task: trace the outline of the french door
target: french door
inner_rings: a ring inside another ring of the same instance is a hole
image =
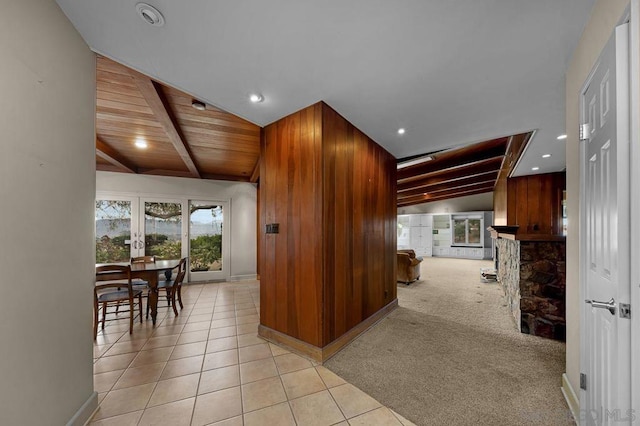
[[[198,200],[190,200],[188,209],[189,215],[189,228],[188,232],[189,238],[189,271],[190,281],[220,280],[228,278],[228,250],[226,250],[229,245],[226,240],[228,236],[224,226],[225,212],[227,208],[226,203]]]
[[[139,245],[138,232],[139,202],[135,198],[106,195],[97,197],[95,207],[96,263],[128,262],[131,257],[138,256],[138,249]]]
[[[178,259],[184,257],[183,248],[183,236],[186,232],[183,228],[183,203],[179,200],[169,200],[144,198],[139,200],[139,214],[137,236],[134,230],[132,249],[132,253],[137,250],[137,256],[148,256],[152,255],[164,259]]]
[[[151,255],[165,259],[174,259],[189,256],[188,281],[225,280],[229,274],[228,237],[225,232],[225,213],[228,203],[202,200],[185,200],[124,196],[116,194],[97,194],[95,217],[96,225],[96,263],[126,262],[132,257]]]

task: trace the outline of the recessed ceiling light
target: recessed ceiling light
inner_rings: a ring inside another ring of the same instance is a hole
[[[557,138],[558,140],[562,140],[567,138],[567,135],[565,134],[561,134],[563,135],[559,135]]]
[[[142,20],[151,25],[156,26],[163,26],[165,22],[163,15],[154,7],[148,4],[144,3],[136,3],[136,9],[138,13]]]
[[[137,137],[135,142],[135,146],[141,149],[144,149],[148,147],[148,145],[145,139],[141,137]]]
[[[196,110],[203,111],[206,109],[206,104],[202,102],[197,100],[193,100],[192,103],[192,107],[196,109]]]
[[[429,194],[427,193],[423,193],[424,196],[427,196]]]
[[[399,128],[397,132],[400,136],[401,135],[405,134],[406,130],[403,128]]]
[[[543,153],[542,158],[549,158],[553,155],[549,154],[544,154]]]
[[[537,167],[532,167],[531,170],[533,171],[537,171],[541,168]]]
[[[264,97],[262,95],[258,94],[252,94],[249,96],[249,100],[253,103],[259,103],[263,101],[264,99]]]

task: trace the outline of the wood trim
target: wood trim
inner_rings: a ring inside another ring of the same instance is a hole
[[[396,298],[388,304],[335,340],[322,348],[322,362],[325,362],[362,334],[372,327],[398,307],[398,299]]]
[[[259,156],[258,159],[254,167],[253,171],[249,180],[249,182],[253,183],[257,183],[259,179],[260,175],[260,163],[261,159]]]
[[[138,89],[145,99],[158,121],[166,132],[167,136],[191,173],[191,177],[201,178],[200,173],[196,165],[192,154],[189,147],[182,136],[177,121],[173,116],[168,106],[168,102],[162,93],[160,86],[155,83],[148,77],[133,70],[129,71],[134,80]]]
[[[398,302],[397,298],[391,302],[341,336],[323,348],[320,348],[260,324],[258,328],[258,335],[268,341],[280,345],[293,352],[311,359],[322,364],[333,356],[362,334],[372,327],[398,307]]]
[[[139,174],[150,175],[166,176],[177,177],[185,177],[189,178],[193,176],[189,171],[182,171],[159,169],[155,169],[141,168],[137,170]],[[242,182],[249,182],[249,177],[245,176],[226,175],[218,174],[201,174],[200,179],[215,180],[233,181]]]
[[[137,173],[136,167],[117,151],[97,137],[96,140],[96,155],[112,164],[122,171],[130,173]]]
[[[139,174],[150,175],[166,176],[181,177],[192,177],[191,173],[187,171],[177,171],[173,170],[157,169],[141,168],[137,170]]]
[[[533,131],[524,133],[513,136],[511,140],[507,149],[507,153],[512,153],[513,156],[509,165],[508,172],[508,177],[512,177],[513,174],[522,156],[527,148],[529,143],[531,140],[534,133]]]
[[[548,241],[561,242],[566,241],[566,237],[561,235],[554,235],[532,234],[517,234],[515,237],[516,240],[525,241]]]
[[[310,358],[317,362],[322,362],[322,349],[301,340],[260,324],[258,327],[258,335],[264,339],[270,342],[283,346],[289,350],[300,355]]]
[[[242,176],[228,175],[220,174],[205,173],[201,174],[201,179],[214,180],[223,180],[227,181],[246,182],[250,182],[250,178],[247,176]]]

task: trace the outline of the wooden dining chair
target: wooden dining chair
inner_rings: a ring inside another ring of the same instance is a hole
[[[175,316],[178,316],[178,312],[176,304],[176,300],[179,304],[181,309],[183,309],[183,303],[181,299],[181,286],[186,275],[187,257],[181,259],[177,267],[177,273],[174,279],[168,280],[160,280],[158,283],[158,289],[165,288],[166,290],[168,302],[173,309]]]
[[[94,340],[97,336],[98,322],[102,323],[101,329],[104,329],[106,321],[119,320],[124,318],[117,318],[120,313],[129,312],[129,333],[132,334],[135,311],[134,307],[137,304],[139,308],[140,322],[142,322],[142,291],[133,289],[131,278],[131,269],[129,265],[105,265],[96,267],[96,281],[94,289]],[[117,309],[120,303],[128,302],[129,307],[128,311],[112,312],[117,316],[112,319],[107,319],[107,311],[109,307],[115,305]],[[102,308],[102,319],[100,322],[99,309]]]
[[[136,290],[141,290],[143,293],[143,297],[147,298],[147,302],[146,317],[148,320],[149,312],[148,299],[149,285],[148,281],[138,278],[137,278],[132,281],[133,287]],[[131,264],[148,263],[155,263],[157,259],[155,255],[144,255],[146,256],[131,257],[130,262]]]

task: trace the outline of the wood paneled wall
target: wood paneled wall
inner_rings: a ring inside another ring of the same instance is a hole
[[[507,203],[508,189],[508,176],[512,173],[524,151],[534,132],[528,132],[511,136],[509,139],[503,162],[494,189],[494,225],[507,226],[513,224],[508,221]]]
[[[262,161],[260,175],[260,231],[261,325],[321,348],[334,341],[396,299],[396,171],[395,158],[325,104],[321,102],[282,119],[266,127],[262,148]],[[279,234],[266,234],[266,224],[279,223]]]
[[[494,225],[520,226],[517,232],[517,239],[539,236],[562,236],[562,193],[566,186],[564,172],[560,172],[511,178],[499,180],[494,193]]]
[[[507,219],[507,183],[508,179],[506,170],[502,169],[500,172],[494,188],[493,199],[493,208],[494,212],[493,225],[508,226]]]
[[[396,298],[396,253],[397,249],[396,166],[396,159],[328,106],[323,105],[324,200],[325,286],[325,301],[324,308],[327,325],[324,329],[324,344],[331,342],[376,312]]]

